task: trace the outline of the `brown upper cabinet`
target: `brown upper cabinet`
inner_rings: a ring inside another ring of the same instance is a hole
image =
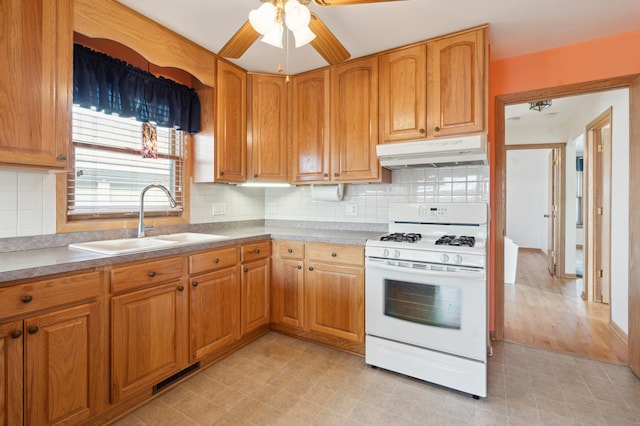
[[[329,128],[330,120],[330,85],[329,70],[325,69],[293,76],[291,80],[292,90],[292,105],[291,112],[292,128],[291,133],[292,147],[291,160],[293,164],[292,179],[294,183],[306,183],[317,182],[329,179],[330,132]]]
[[[0,41],[0,89],[0,110],[2,114],[2,125],[0,129],[0,164],[51,169],[65,169],[67,164],[70,130],[72,72],[73,0],[3,0],[0,4],[0,14],[3,28]]]
[[[426,44],[397,50],[380,56],[380,121],[381,143],[401,141],[426,138],[426,128],[427,124],[426,113]]]
[[[487,109],[486,99],[487,95],[486,48],[486,26],[479,29],[447,37],[427,43],[427,138],[431,138],[461,134],[486,131]]]
[[[246,91],[247,75],[245,71],[224,61],[217,61],[216,112],[215,153],[215,180],[219,182],[226,182],[231,183],[242,182],[246,181]]]
[[[261,74],[248,74],[248,101],[249,107],[247,115],[248,130],[247,139],[247,161],[248,167],[247,180],[259,182],[287,182],[287,85],[285,77]]]

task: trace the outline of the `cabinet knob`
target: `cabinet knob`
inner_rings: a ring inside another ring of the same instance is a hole
[[[292,253],[294,251],[290,248],[288,248],[287,252],[290,253]]]
[[[39,331],[39,327],[37,326],[33,326],[29,328],[28,331],[29,334],[34,334],[38,332]]]
[[[440,130],[440,128],[436,126],[434,129],[435,132],[439,132]]]
[[[298,270],[302,269],[302,266],[301,265],[297,265],[297,269],[300,269]]]
[[[23,332],[20,330],[15,330],[11,332],[11,337],[14,339],[16,339],[22,336]]]
[[[337,257],[337,254],[334,252],[332,252],[331,255],[333,257]]]
[[[311,266],[309,266],[308,269],[309,271],[313,271],[313,267]]]
[[[180,285],[176,288],[179,289],[177,290],[181,292],[185,290],[183,289],[186,288],[182,285]]]
[[[224,176],[224,171],[220,171],[220,176]]]
[[[29,295],[26,295],[22,297],[23,304],[24,303],[29,303],[33,300],[33,296]]]
[[[65,161],[67,159],[67,155],[65,154],[60,154],[55,158],[59,161]]]
[[[259,254],[260,253],[260,249],[256,249],[255,252],[255,254]]]
[[[334,171],[334,175],[333,173],[334,177],[338,177],[339,175],[339,173],[335,172]]]
[[[324,175],[322,175],[326,178],[329,176],[328,173],[324,173]]]
[[[258,174],[254,174],[253,176],[254,178],[258,178]]]
[[[199,283],[200,282],[194,281],[192,284],[192,286],[195,287],[193,288],[198,287]]]
[[[244,271],[245,273],[248,272],[248,268],[244,268]]]
[[[148,275],[150,278],[154,278],[157,275],[155,271],[150,271],[148,274]]]
[[[221,261],[220,260],[219,258],[215,258],[213,262],[216,264],[217,264]]]
[[[426,133],[425,132],[425,129],[421,128],[420,130],[419,128],[419,133],[422,134]]]

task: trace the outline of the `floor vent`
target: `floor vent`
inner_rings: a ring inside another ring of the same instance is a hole
[[[194,371],[200,368],[200,362],[198,362],[180,371],[166,379],[160,382],[153,386],[153,394],[157,393],[176,381]]]

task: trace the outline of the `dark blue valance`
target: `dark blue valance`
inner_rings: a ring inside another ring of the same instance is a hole
[[[141,122],[151,121],[162,127],[175,127],[190,133],[197,133],[200,129],[200,104],[198,96],[193,89],[162,77],[157,77],[150,73],[119,60],[77,44],[74,44],[73,103],[88,108],[94,108],[99,111],[124,117],[132,117]]]

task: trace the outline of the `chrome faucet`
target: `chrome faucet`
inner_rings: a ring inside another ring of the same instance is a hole
[[[157,188],[163,191],[166,195],[169,201],[171,207],[176,207],[177,203],[174,198],[166,187],[162,185],[156,184],[151,184],[142,189],[140,196],[139,215],[138,227],[137,232],[137,237],[140,238],[145,237],[144,212],[144,195],[148,190],[153,188]]]

